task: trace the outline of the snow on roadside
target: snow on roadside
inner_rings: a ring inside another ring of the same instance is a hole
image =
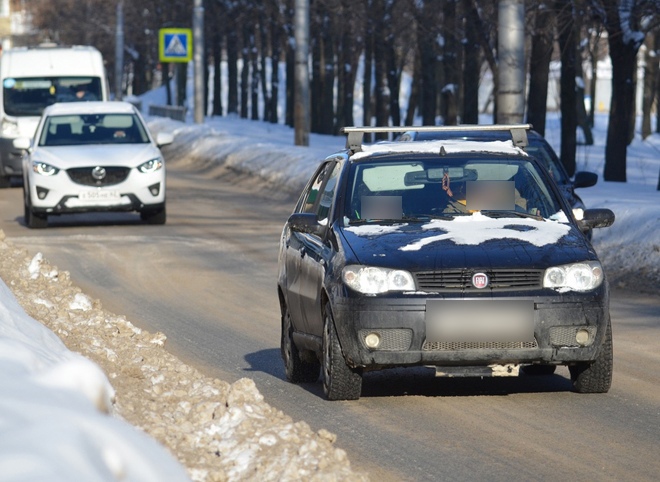
[[[295,421],[266,403],[251,379],[242,379],[232,384],[207,377],[165,351],[165,335],[141,330],[123,317],[104,311],[99,300],[92,300],[70,281],[69,273],[50,266],[40,253],[30,257],[26,251],[11,245],[0,230],[0,294],[0,376],[3,386],[0,396],[0,480],[51,480],[58,474],[61,480],[100,480],[171,481],[192,479],[196,481],[287,480],[368,480],[366,475],[353,473],[345,451],[334,447],[335,435],[323,430],[314,433],[306,423]],[[187,473],[156,443],[120,420],[128,421],[161,443],[186,468]],[[15,379],[25,377],[25,372],[32,372],[29,391]],[[104,415],[92,406],[114,412],[115,417]],[[28,345],[30,350],[18,350],[17,343]],[[45,389],[52,388],[57,394],[46,396]],[[73,395],[65,399],[62,390]]]

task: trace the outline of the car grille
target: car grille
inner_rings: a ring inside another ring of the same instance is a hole
[[[447,351],[470,350],[490,349],[499,350],[531,349],[538,348],[538,344],[536,340],[531,341],[519,342],[430,342],[426,341],[422,347],[422,351]]]
[[[507,290],[536,289],[542,286],[543,270],[515,269],[485,270],[477,270],[458,269],[415,273],[419,290],[430,292],[447,291],[464,291]],[[472,286],[472,275],[479,272],[483,272],[488,275],[489,281],[488,287],[480,290]]]
[[[114,185],[125,181],[129,174],[131,168],[125,167],[105,167],[105,176],[101,179],[96,179],[92,174],[96,166],[92,167],[76,168],[69,169],[66,171],[72,181],[78,184],[97,187]]]

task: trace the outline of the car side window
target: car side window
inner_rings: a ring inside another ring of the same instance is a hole
[[[327,221],[334,197],[337,186],[341,165],[337,162],[332,169],[323,188],[320,200],[318,205],[317,212],[319,222],[323,223]]]
[[[305,199],[301,207],[300,212],[306,213],[310,213],[314,212],[314,208],[321,188],[330,168],[330,163],[326,163],[323,167],[318,173],[311,185],[308,192],[305,195]]]

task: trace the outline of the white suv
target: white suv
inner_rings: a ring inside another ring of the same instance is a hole
[[[23,160],[25,223],[29,228],[46,228],[48,216],[69,213],[106,211],[138,211],[143,220],[151,224],[164,224],[166,220],[165,199],[165,164],[159,147],[171,143],[173,139],[171,134],[160,133],[155,140],[147,129],[139,112],[132,104],[125,102],[56,103],[45,109],[38,125],[34,139],[20,138],[14,141],[15,147],[26,150]]]

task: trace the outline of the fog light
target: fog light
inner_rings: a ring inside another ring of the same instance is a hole
[[[37,186],[36,189],[38,198],[41,200],[45,199],[48,194],[49,190],[42,187]]]
[[[379,334],[375,333],[369,333],[365,338],[365,344],[368,348],[373,349],[377,348],[380,345],[381,341]]]
[[[150,186],[149,185],[149,189],[152,195],[154,196],[158,196],[160,191],[160,183],[157,183]]]
[[[577,343],[582,346],[586,346],[588,344],[590,336],[589,331],[585,329],[580,329],[576,332],[576,336],[575,338]]]

